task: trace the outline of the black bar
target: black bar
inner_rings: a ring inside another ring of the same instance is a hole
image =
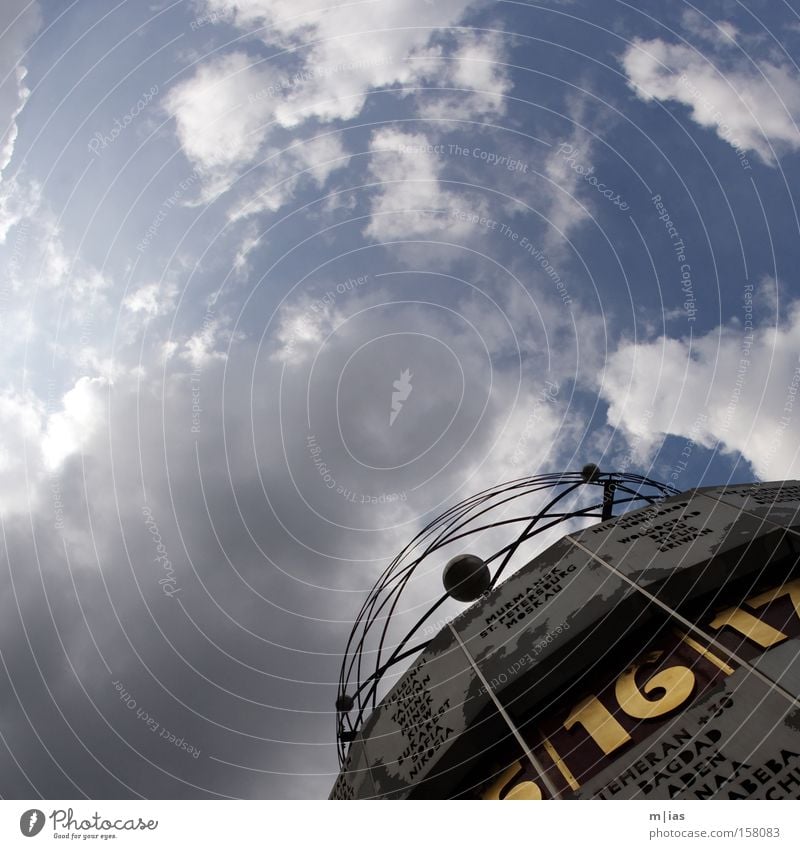
[[[616,488],[616,484],[611,481],[605,481],[603,491],[602,515],[601,517],[602,521],[607,521],[613,517],[614,496]]]

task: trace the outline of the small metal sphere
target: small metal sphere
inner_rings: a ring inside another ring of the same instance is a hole
[[[353,709],[355,703],[353,697],[347,694],[343,694],[337,698],[335,705],[337,712],[346,713]]]
[[[597,481],[602,472],[596,464],[589,463],[582,468],[581,472],[584,482],[589,483]]]
[[[472,602],[478,599],[489,589],[491,582],[491,577],[489,569],[483,560],[478,556],[469,554],[462,554],[454,557],[446,564],[443,574],[443,581],[446,592],[452,598],[461,602]]]

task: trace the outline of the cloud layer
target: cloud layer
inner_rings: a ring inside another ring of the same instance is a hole
[[[707,55],[690,46],[658,39],[635,39],[623,56],[622,62],[631,86],[642,100],[675,101],[689,107],[691,119],[701,126],[712,130],[724,141],[734,148],[756,153],[764,163],[774,164],[778,156],[800,149],[800,135],[797,122],[800,117],[800,84],[797,77],[797,68],[787,61],[754,60],[727,39]]]

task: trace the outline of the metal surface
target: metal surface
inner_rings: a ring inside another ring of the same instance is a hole
[[[676,492],[671,486],[638,475],[618,473],[604,473],[592,466],[592,473],[580,472],[542,475],[523,478],[488,489],[457,504],[429,523],[388,566],[369,594],[356,619],[347,644],[340,673],[337,704],[341,706],[353,702],[352,710],[337,710],[337,736],[340,765],[344,764],[349,743],[353,741],[367,714],[378,706],[378,684],[390,668],[424,650],[431,640],[413,642],[413,638],[449,598],[444,592],[393,646],[388,641],[389,627],[403,593],[417,569],[446,547],[462,539],[468,546],[472,537],[488,531],[502,529],[506,534],[506,543],[485,560],[493,571],[491,586],[495,586],[510,565],[515,554],[524,543],[542,533],[571,520],[594,520],[608,518],[614,509],[625,510],[645,504],[656,504]],[[575,495],[589,494],[585,504],[567,506]],[[533,510],[523,502],[537,496],[541,499]]]
[[[569,534],[536,556],[438,632],[419,657],[358,729],[332,796],[336,798],[440,798],[474,792],[487,798],[550,798],[557,796],[613,798],[796,798],[800,796],[800,702],[800,486],[794,481],[705,489],[655,499],[652,505]],[[600,739],[609,756],[581,723],[597,720],[587,707],[568,720],[593,691],[617,714],[628,735]],[[688,766],[677,783],[666,778],[680,768],[681,758]]]

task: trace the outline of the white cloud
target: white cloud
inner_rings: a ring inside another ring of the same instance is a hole
[[[506,102],[505,97],[512,88],[512,82],[507,69],[504,65],[505,46],[500,35],[496,33],[463,32],[458,34],[456,50],[449,54],[440,47],[428,53],[439,58],[423,64],[425,82],[436,87],[460,89],[456,92],[444,94],[434,93],[422,97],[420,112],[425,117],[459,120],[476,120],[499,117],[505,112]]]
[[[223,361],[228,357],[224,350],[217,350],[216,346],[220,336],[221,324],[218,319],[206,317],[203,321],[201,329],[194,333],[186,342],[180,356],[194,368],[199,370],[205,368],[215,361]]]
[[[17,104],[11,111],[9,122],[0,141],[0,173],[8,165],[11,160],[18,133],[18,128],[16,124],[16,119],[21,112],[31,92],[23,84],[27,71],[24,67],[18,66],[14,71],[13,76],[16,82],[16,92]],[[5,79],[0,87],[7,87],[8,83]]]
[[[169,360],[177,353],[180,344],[173,340],[167,340],[162,343],[160,350],[163,363]]]
[[[27,0],[4,0],[0,10],[0,175],[11,160],[18,132],[16,120],[30,93],[24,83],[26,68],[20,64],[29,43],[41,24],[41,20],[38,3]]]
[[[470,480],[470,488],[477,492],[494,485],[499,481],[515,480],[523,476],[550,471],[561,447],[575,443],[563,435],[564,398],[558,380],[542,379],[535,388],[519,385],[514,375],[497,373],[498,385],[494,388],[498,400],[494,412],[492,435],[488,441],[491,446],[487,463],[483,457],[474,465],[481,470],[477,477]]]
[[[323,186],[330,174],[346,165],[349,160],[339,136],[326,135],[295,145],[285,151],[276,151],[265,156],[264,164],[258,171],[259,186],[256,191],[247,193],[233,205],[228,214],[232,222],[264,211],[275,212],[292,199],[299,185],[304,181],[312,181],[319,189]]]
[[[593,168],[592,160],[593,146],[591,137],[576,124],[569,138],[553,146],[545,161],[544,174],[551,181],[544,192],[540,192],[537,196],[551,228],[548,235],[552,244],[562,244],[562,234],[566,234],[590,217],[594,199],[588,190],[584,176],[587,170]]]
[[[435,146],[426,134],[405,132],[392,128],[384,128],[373,133],[371,142],[372,156],[369,173],[382,184],[372,197],[370,209],[371,217],[364,234],[381,242],[401,238],[428,238],[434,235],[456,237],[475,232],[476,226],[453,213],[467,209],[470,213],[485,214],[484,201],[468,201],[466,195],[457,194],[444,188],[439,181],[443,160],[436,152],[427,152]]]
[[[4,294],[0,299],[0,328],[3,344],[0,350],[0,360],[7,371],[13,374],[23,367],[29,376],[51,371],[54,357],[70,369],[109,371],[107,361],[99,352],[108,340],[110,305],[113,281],[80,256],[73,253],[64,241],[64,235],[56,217],[46,202],[40,202],[38,187],[29,185],[15,176],[0,187],[12,187],[18,196],[12,214],[6,219],[10,232],[0,251],[5,273],[2,285]]]
[[[311,117],[326,121],[352,118],[360,112],[371,89],[418,82],[424,69],[405,62],[405,58],[426,47],[435,29],[449,29],[462,19],[475,0],[407,0],[403,2],[356,2],[341,0],[206,0],[208,10],[222,15],[247,32],[258,28],[258,36],[266,42],[299,48],[296,55],[303,63],[299,73],[289,74],[283,100],[276,108],[276,117],[285,126],[292,126]]]
[[[0,426],[4,435],[0,446],[0,511],[5,515],[26,509],[28,498],[35,499],[35,486],[25,484],[35,484],[41,473],[41,465],[38,447],[44,414],[44,405],[31,394],[23,396],[11,390],[0,393]]]
[[[70,390],[65,393],[62,399],[62,409],[49,416],[42,438],[41,447],[45,465],[51,471],[57,469],[67,457],[80,451],[91,439],[105,420],[105,396],[104,389],[109,385],[104,378],[81,377]]]
[[[168,94],[165,107],[175,115],[178,136],[185,154],[195,165],[224,177],[235,175],[236,171],[254,158],[262,142],[271,113],[271,102],[269,98],[259,96],[271,83],[270,72],[242,51],[238,51],[215,58],[203,65],[199,66],[192,77],[176,85]]]
[[[207,0],[204,8],[210,20],[224,20],[268,44],[288,49],[288,53],[266,63],[259,63],[241,51],[210,60],[170,92],[166,102],[175,115],[179,139],[187,156],[196,164],[213,172],[214,192],[227,189],[235,175],[260,155],[268,159],[277,149],[268,150],[272,128],[292,129],[312,119],[323,122],[351,119],[360,113],[370,92],[379,88],[425,86],[434,60],[436,82],[464,90],[461,94],[421,96],[421,112],[430,117],[444,116],[477,119],[502,115],[511,81],[501,63],[503,46],[499,35],[462,32],[448,38],[456,44],[448,53],[440,42],[443,32],[461,21],[474,2],[463,0],[364,3],[272,0]],[[271,189],[261,192],[261,200],[245,212],[246,202],[233,208],[233,218],[254,211],[276,211],[293,196],[292,168],[313,163],[299,159],[268,166]],[[327,152],[321,148],[316,159],[324,176]],[[330,138],[318,146],[341,144]]]
[[[729,21],[713,21],[700,12],[692,8],[688,8],[681,13],[681,21],[684,28],[694,36],[713,44],[729,46],[736,41],[740,34],[738,28]]]
[[[726,452],[740,452],[762,479],[800,476],[800,398],[797,391],[800,384],[800,304],[795,303],[786,322],[779,326],[757,325],[752,341],[736,322],[713,330],[691,341],[665,338],[642,344],[624,343],[610,356],[601,393],[609,405],[608,420],[612,426],[622,428],[630,442],[635,442],[637,459],[647,458],[665,434],[687,437],[708,448],[719,446]]]
[[[5,243],[10,230],[36,213],[41,203],[41,187],[36,183],[20,180],[15,177],[0,182],[0,245]]]
[[[719,52],[708,57],[686,45],[666,42],[660,39],[646,40],[637,39],[625,52],[622,63],[631,86],[642,100],[674,100],[689,107],[692,119],[701,126],[714,130],[719,137],[735,148],[755,152],[766,164],[774,164],[775,157],[800,148],[800,132],[796,123],[800,115],[800,84],[794,66],[771,61],[745,62],[729,43],[719,45]]]
[[[149,317],[153,317],[166,314],[172,309],[177,293],[177,288],[171,284],[150,283],[143,286],[127,296],[123,302],[123,306],[129,311],[135,313],[142,313]]]
[[[0,426],[3,432],[3,439],[0,448],[0,510],[5,516],[39,509],[42,503],[43,489],[42,484],[58,472],[68,458],[84,449],[97,433],[105,420],[107,381],[102,378],[82,377],[59,398],[54,395],[45,402],[29,391],[21,393],[9,388],[0,393]]]
[[[277,326],[273,335],[275,347],[271,356],[272,360],[290,365],[297,365],[315,353],[322,341],[338,326],[342,317],[330,304],[320,299],[315,300],[304,296],[297,304],[283,306],[281,310]]]

